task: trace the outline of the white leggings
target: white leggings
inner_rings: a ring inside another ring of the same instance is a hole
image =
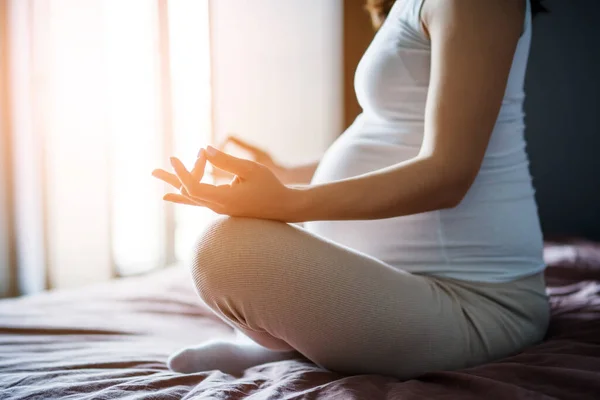
[[[266,220],[226,217],[215,220],[202,234],[195,249],[191,266],[194,283],[201,298],[220,317],[263,346],[275,350],[295,350],[322,367],[338,372],[352,374],[380,374],[409,379],[430,371],[457,369],[476,365],[513,354],[543,338],[548,324],[549,310],[543,275],[539,274],[506,283],[490,283],[470,282],[413,274],[390,266],[374,258],[316,236],[297,226]]]

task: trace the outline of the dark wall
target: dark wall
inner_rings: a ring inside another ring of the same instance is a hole
[[[354,86],[354,76],[356,68],[363,54],[368,47],[375,33],[370,21],[369,13],[365,9],[366,0],[344,0],[343,5],[343,70],[344,128],[349,127],[361,110],[355,95]]]
[[[526,83],[527,140],[536,195],[545,236],[564,235],[580,235],[600,240],[600,0],[547,0],[543,2],[551,12],[537,17],[534,23],[533,39]]]

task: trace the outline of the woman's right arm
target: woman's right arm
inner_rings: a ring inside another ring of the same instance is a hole
[[[259,148],[246,142],[239,138],[234,136],[230,136],[218,147],[222,150],[227,144],[232,144],[250,153],[254,161],[264,165],[270,169],[283,184],[290,185],[302,185],[310,183],[319,163],[318,161],[307,164],[292,167],[284,166],[274,161],[270,154]],[[213,170],[213,177],[220,178],[230,175],[224,172]]]

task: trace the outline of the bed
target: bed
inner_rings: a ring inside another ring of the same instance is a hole
[[[28,297],[0,301],[0,399],[272,399],[482,399],[600,399],[600,243],[570,240],[546,244],[545,256],[548,263],[547,278],[552,307],[551,324],[545,341],[516,355],[482,366],[456,371],[434,372],[406,382],[383,376],[344,376],[323,370],[307,361],[295,360],[265,364],[247,370],[243,377],[237,378],[214,370],[187,375],[170,372],[165,365],[166,358],[173,350],[210,338],[233,335],[231,330],[200,305],[184,268],[174,267],[145,276],[123,279],[79,290],[51,292]]]

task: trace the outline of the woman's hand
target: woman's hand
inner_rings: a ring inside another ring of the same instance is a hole
[[[273,160],[272,156],[265,151],[235,136],[228,136],[224,142],[219,146],[219,150],[223,151],[228,144],[232,144],[249,153],[255,162],[262,164],[272,171],[277,178],[284,183],[286,183],[286,176],[287,169]],[[211,173],[212,176],[217,179],[227,178],[231,179],[232,175],[220,169],[213,169]]]
[[[264,165],[253,161],[237,158],[220,151],[209,146],[207,150],[201,150],[192,172],[188,171],[179,159],[172,157],[171,161],[175,174],[162,170],[155,170],[152,175],[180,189],[180,193],[171,193],[164,196],[164,200],[176,203],[207,207],[219,214],[234,216],[277,220],[288,222],[297,222],[294,213],[300,199],[299,191],[285,186],[279,180],[271,170]],[[229,172],[235,175],[234,179],[229,184],[217,186],[200,182],[204,173],[206,160],[219,169]]]

